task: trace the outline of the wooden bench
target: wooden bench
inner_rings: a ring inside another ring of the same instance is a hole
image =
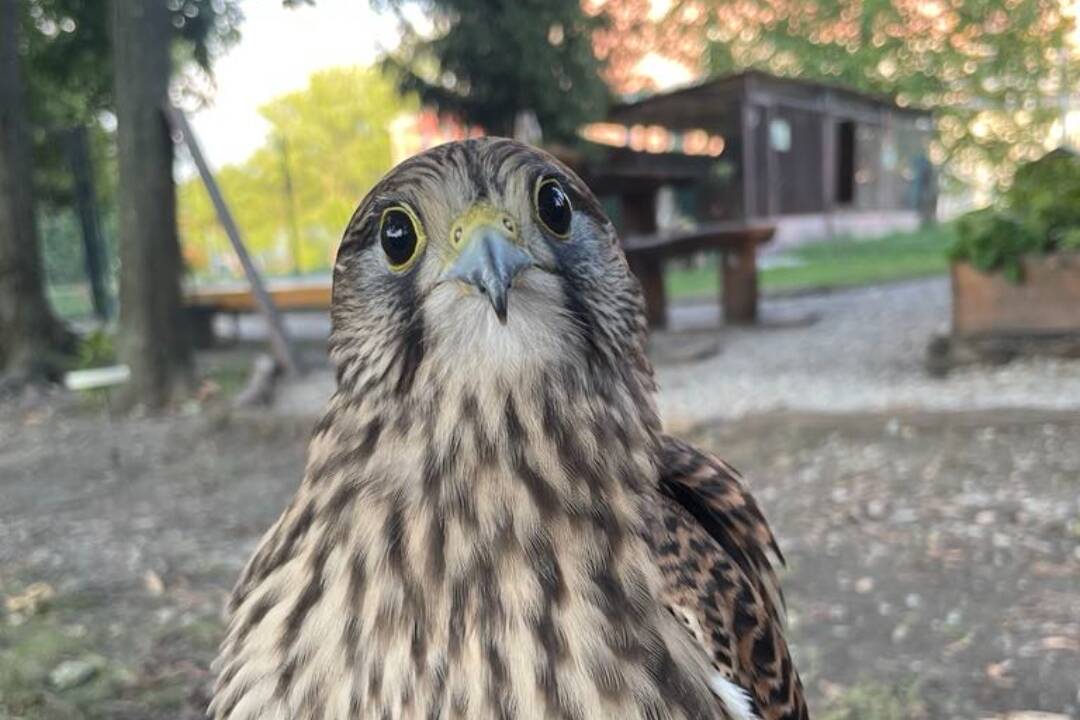
[[[650,326],[663,327],[667,321],[667,299],[664,284],[664,263],[668,258],[688,255],[703,251],[718,251],[720,255],[721,302],[724,322],[731,324],[752,324],[758,320],[758,285],[756,255],[758,246],[771,240],[775,230],[774,226],[739,222],[715,222],[700,225],[690,230],[659,232],[648,234],[629,234],[623,238],[623,246],[631,268],[641,283],[646,303],[646,312]]]
[[[731,324],[751,324],[757,321],[758,291],[756,255],[758,246],[771,240],[775,228],[768,225],[737,222],[706,223],[689,230],[626,235],[622,241],[631,269],[642,284],[650,326],[663,327],[667,320],[667,300],[664,284],[664,263],[667,259],[705,251],[719,251],[720,257],[721,300],[724,322]],[[198,347],[207,347],[213,343],[212,325],[214,316],[219,313],[241,314],[258,311],[255,298],[245,282],[190,289],[185,295],[191,331]],[[327,277],[269,279],[266,289],[277,307],[283,311],[328,310],[331,304],[331,279]]]
[[[192,288],[185,292],[185,301],[190,333],[197,347],[210,347],[213,343],[213,318],[220,313],[236,315],[258,312],[259,308],[249,285],[243,282],[237,282]],[[329,276],[305,278],[280,278],[267,280],[267,291],[278,309],[284,311],[327,311],[331,305],[332,281]]]

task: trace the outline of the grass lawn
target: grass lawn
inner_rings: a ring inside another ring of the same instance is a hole
[[[845,287],[946,273],[948,265],[945,251],[953,235],[953,227],[947,223],[917,232],[892,234],[870,240],[847,238],[815,243],[786,252],[783,257],[792,261],[791,265],[778,265],[760,270],[761,285],[764,291]],[[715,296],[719,289],[717,268],[713,262],[699,268],[670,267],[666,274],[666,288],[670,297]]]
[[[48,285],[47,292],[54,312],[61,317],[67,319],[81,319],[93,317],[93,307],[88,285]]]

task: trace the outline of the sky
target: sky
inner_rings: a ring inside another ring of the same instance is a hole
[[[391,15],[380,15],[371,10],[369,0],[319,0],[313,5],[302,4],[294,9],[284,8],[280,0],[243,0],[241,6],[245,15],[240,41],[213,62],[216,90],[211,105],[192,115],[191,120],[211,167],[216,168],[243,161],[262,145],[269,127],[258,113],[258,108],[279,95],[304,88],[312,72],[332,67],[373,64],[383,50],[396,46],[398,39],[397,22]],[[692,75],[684,68],[651,52],[642,62],[642,70],[656,79],[662,88],[688,82]],[[417,27],[423,28],[426,19],[407,9],[410,21]],[[651,0],[654,9],[661,13],[670,5],[670,0]],[[181,176],[191,175],[195,170],[182,160],[178,169]]]
[[[396,45],[397,37],[396,21],[392,17],[376,15],[367,0],[319,0],[315,6],[302,5],[293,9],[284,8],[279,0],[244,0],[241,6],[245,15],[240,42],[215,61],[214,74],[217,87],[212,104],[192,116],[192,123],[211,165],[217,167],[243,161],[263,143],[268,127],[257,111],[259,107],[276,96],[306,87],[308,78],[314,71],[337,66],[373,64],[382,49]]]

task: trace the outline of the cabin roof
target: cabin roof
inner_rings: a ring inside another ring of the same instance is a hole
[[[915,107],[898,105],[893,98],[854,90],[843,86],[809,79],[780,77],[756,70],[748,70],[718,77],[614,105],[609,115],[614,119],[631,117],[640,111],[655,112],[673,102],[685,101],[696,102],[706,100],[739,100],[752,90],[771,96],[779,104],[784,104],[785,100],[797,97],[805,101],[809,98],[828,96],[851,103],[888,109],[893,112],[917,116],[931,117],[931,111]]]

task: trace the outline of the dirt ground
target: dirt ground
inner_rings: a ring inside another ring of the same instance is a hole
[[[744,471],[779,535],[790,566],[784,576],[794,648],[818,718],[880,719],[1026,717],[1008,713],[1041,710],[1061,719],[1080,717],[1080,413],[1008,410],[847,416],[772,414],[699,429],[694,434]],[[53,401],[34,407],[0,406],[0,619],[0,718],[202,718],[210,680],[209,664],[220,636],[219,610],[239,568],[298,484],[310,420],[195,412],[166,418],[110,419],[85,399],[77,408]]]

